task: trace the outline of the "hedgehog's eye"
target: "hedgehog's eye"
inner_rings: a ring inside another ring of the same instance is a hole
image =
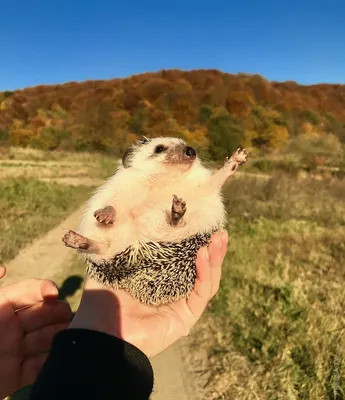
[[[162,145],[158,145],[157,147],[156,145],[154,152],[157,154],[161,153],[167,150],[167,148],[166,147]]]

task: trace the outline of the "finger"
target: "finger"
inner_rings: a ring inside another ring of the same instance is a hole
[[[205,308],[207,303],[211,296],[212,287],[211,272],[211,267],[209,258],[209,254],[208,249],[204,247],[199,250],[196,261],[197,275],[195,286],[187,301],[187,305],[194,317],[197,318],[201,315]],[[214,246],[212,242],[209,247]]]
[[[42,354],[37,356],[31,357],[25,360],[22,365],[21,377],[20,382],[21,380],[21,386],[26,386],[32,384],[36,379],[40,371],[48,356],[48,353],[44,354]]]
[[[49,280],[35,279],[28,279],[8,286],[1,289],[2,293],[11,304],[14,310],[18,310],[24,307],[27,307],[40,302],[44,300],[53,299],[57,298],[58,294],[58,290],[54,282]]]
[[[0,388],[0,399],[9,399],[5,396],[8,396],[16,390],[18,389],[18,384],[17,379],[13,379],[13,371],[18,371],[18,365],[20,365],[21,359],[19,354],[6,353],[1,355],[0,370],[0,382],[1,380]]]
[[[6,268],[2,265],[0,265],[0,279],[2,279],[6,273]]]
[[[211,271],[212,279],[211,277],[212,283],[212,292],[211,297],[213,297],[217,292],[219,288],[222,270],[222,266],[225,256],[227,252],[228,236],[228,232],[223,230],[220,234],[219,240],[216,241],[216,246],[210,247],[209,253],[210,255]]]
[[[211,291],[211,267],[208,248],[204,247],[199,252],[197,256],[196,263],[196,281],[194,291],[200,298],[209,298]]]
[[[24,332],[28,333],[45,327],[51,325],[70,321],[72,317],[71,309],[68,303],[64,301],[58,300],[60,301],[54,301],[44,302],[38,303],[30,307],[21,310],[16,313],[20,321],[21,326]]]
[[[48,351],[50,349],[52,341],[57,333],[67,328],[70,322],[65,322],[47,326],[29,333],[25,335],[24,340],[24,348],[23,350],[25,358],[31,357]]]

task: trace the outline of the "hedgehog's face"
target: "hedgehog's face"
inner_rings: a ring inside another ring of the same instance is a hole
[[[185,171],[189,170],[197,158],[197,154],[194,148],[187,145],[182,139],[174,138],[162,138],[146,139],[138,143],[138,145],[128,150],[124,155],[122,161],[125,168],[133,167],[140,169],[146,169],[151,173],[155,171],[162,172],[162,169]]]

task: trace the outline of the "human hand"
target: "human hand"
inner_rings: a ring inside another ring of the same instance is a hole
[[[0,265],[0,278],[1,280],[6,273],[6,270],[4,266]]]
[[[89,278],[86,281],[80,306],[69,328],[81,328],[101,331],[123,339],[139,348],[150,358],[164,350],[180,338],[189,334],[191,329],[203,313],[209,301],[218,291],[220,281],[222,264],[227,251],[228,233],[225,231],[213,235],[208,251],[206,247],[199,250],[196,263],[197,269],[197,278],[194,290],[188,300],[184,299],[170,305],[157,307],[147,306],[140,303],[123,290],[114,291]]]
[[[37,279],[29,279],[0,289],[0,399],[4,398],[20,388],[34,382],[45,360],[53,338],[57,332],[67,327],[72,315],[69,305],[62,301],[57,300],[58,290],[53,281]],[[0,266],[0,279],[4,276],[6,271],[4,267]]]

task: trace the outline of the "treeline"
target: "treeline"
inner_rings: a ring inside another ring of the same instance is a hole
[[[259,75],[229,74],[214,70],[196,70],[187,72],[178,70],[163,70],[156,73],[148,73],[121,79],[41,86],[10,92],[0,92],[0,145],[28,146],[53,150],[102,151],[119,153],[140,135],[155,136],[181,136],[196,146],[209,149],[209,156],[215,159],[224,157],[237,146],[251,147],[263,152],[269,152],[281,148],[298,137],[318,134],[326,138],[331,134],[334,142],[345,143],[345,85],[334,85],[326,84],[303,86],[293,82],[270,82]]]

